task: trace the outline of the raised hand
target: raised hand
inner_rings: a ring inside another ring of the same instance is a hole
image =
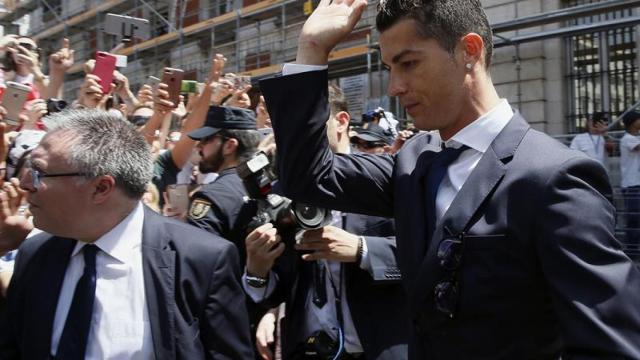
[[[67,71],[74,63],[74,50],[70,50],[70,43],[68,39],[64,37],[63,41],[62,48],[55,53],[49,56],[49,64],[50,72],[55,72],[57,71],[63,73]]]
[[[0,254],[16,249],[33,229],[33,225],[21,211],[21,204],[26,192],[20,188],[18,179],[14,178],[9,182],[5,182],[0,193]]]
[[[328,63],[328,57],[333,48],[350,33],[355,27],[367,5],[366,0],[322,0],[314,11],[305,23],[299,37],[296,63],[300,64],[315,65],[324,65]]]

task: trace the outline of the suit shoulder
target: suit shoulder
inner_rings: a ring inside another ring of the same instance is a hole
[[[171,242],[179,249],[194,255],[205,253],[211,254],[212,251],[219,251],[224,252],[230,247],[235,247],[231,242],[219,236],[192,225],[181,222],[173,219],[163,218],[164,225]]]
[[[575,163],[583,163],[596,166],[600,166],[598,162],[580,151],[571,149],[562,143],[548,135],[539,131],[532,129],[526,134],[518,148],[518,153],[531,160],[531,166],[548,167],[556,169],[566,164]]]
[[[19,252],[21,253],[23,257],[26,256],[31,255],[36,252],[46,243],[54,237],[50,233],[41,232],[36,234],[29,237],[23,241],[19,248]]]

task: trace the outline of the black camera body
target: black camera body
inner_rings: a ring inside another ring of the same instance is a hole
[[[276,180],[270,158],[263,152],[258,152],[246,161],[238,165],[237,170],[238,174],[242,180],[249,197],[257,203],[257,213],[248,225],[248,229],[252,230],[270,221],[280,231],[295,229],[316,229],[330,224],[332,219],[331,210],[294,202],[287,198],[274,193],[272,184]]]
[[[47,109],[47,115],[58,112],[62,111],[67,108],[68,104],[65,100],[64,100],[52,98],[48,99],[46,103]]]

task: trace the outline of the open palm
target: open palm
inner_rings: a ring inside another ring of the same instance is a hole
[[[343,39],[351,32],[359,20],[367,4],[366,0],[322,0],[318,6],[304,24],[299,40],[299,46],[297,63],[306,64],[325,64],[327,60],[329,52]]]

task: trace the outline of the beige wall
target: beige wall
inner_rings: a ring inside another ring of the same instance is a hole
[[[520,111],[535,128],[551,134],[557,134],[566,133],[567,129],[564,118],[565,110],[565,96],[563,75],[564,69],[564,46],[562,38],[523,44],[519,46],[520,67],[519,72],[516,60],[516,50],[514,46],[508,46],[497,49],[494,53],[492,70],[492,77],[500,95],[508,99],[512,106]],[[560,8],[560,0],[524,0],[520,1],[498,0],[484,0],[483,4],[491,23],[496,23],[511,20],[525,16],[554,10]],[[514,36],[555,28],[559,25],[554,24],[498,34],[507,38]]]

